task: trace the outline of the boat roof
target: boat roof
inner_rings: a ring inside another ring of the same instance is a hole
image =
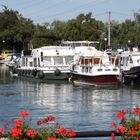
[[[75,54],[78,54],[85,57],[87,56],[88,57],[95,57],[96,56],[97,57],[108,56],[108,54],[106,52],[100,51],[93,47],[88,46],[90,47],[84,46],[80,46],[82,47],[76,47],[75,50]]]
[[[40,52],[43,52],[43,55],[46,56],[59,56],[57,55],[61,56],[59,55],[63,56],[61,55],[66,56],[70,55],[73,56],[74,55],[74,51],[68,47],[54,46],[43,46],[43,47],[35,49],[32,50],[32,54],[37,55],[37,54],[40,55]]]

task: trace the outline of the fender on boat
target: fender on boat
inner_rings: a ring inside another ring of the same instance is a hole
[[[32,70],[32,75],[35,77],[37,74],[37,70],[35,69]]]
[[[39,71],[38,76],[40,79],[43,79],[45,75],[44,75],[43,71]]]
[[[56,76],[59,76],[61,73],[62,72],[58,69],[57,68],[54,72]]]

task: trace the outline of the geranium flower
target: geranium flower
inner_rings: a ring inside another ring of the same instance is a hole
[[[111,135],[111,140],[115,140],[115,136],[113,132]]]
[[[4,129],[2,128],[0,128],[0,140],[57,140],[61,139],[62,140],[66,140],[68,138],[73,137],[77,134],[75,132],[69,129],[65,129],[63,126],[59,126],[57,122],[55,125],[56,117],[52,115],[49,115],[44,118],[37,121],[37,125],[41,125],[43,124],[46,126],[44,127],[39,128],[35,129],[31,129],[33,128],[30,126],[32,123],[26,122],[27,120],[32,121],[32,119],[26,119],[23,117],[28,117],[29,113],[28,111],[21,111],[19,114],[19,118],[13,120],[13,126],[10,130],[9,125],[10,124],[6,125],[6,127],[4,128],[9,129],[6,131],[5,129],[6,134],[4,133]],[[4,137],[7,136],[7,138]]]
[[[21,111],[19,114],[19,116],[23,117],[27,117],[29,114],[29,112],[27,111]]]
[[[12,128],[10,132],[11,136],[17,138],[21,136],[22,136],[22,129],[20,128]]]
[[[140,116],[140,108],[136,108],[131,111],[136,115]]]
[[[4,128],[0,128],[0,134],[4,134]]]
[[[56,138],[50,137],[45,140],[59,140]]]
[[[136,140],[140,140],[140,108],[135,108],[129,111],[122,111],[118,112],[117,117],[117,118],[121,119],[119,124],[118,125],[114,123],[112,126],[114,127],[112,128],[115,128],[117,133],[121,133],[122,140],[123,139],[128,140],[126,139]],[[127,113],[127,117],[126,115]]]
[[[15,127],[19,127],[24,124],[24,121],[20,119],[16,119],[15,121],[14,119],[14,125]]]
[[[29,129],[28,131],[27,129],[26,135],[33,139],[34,138],[36,134],[35,130],[31,129]]]
[[[117,117],[120,119],[124,119],[125,114],[127,114],[127,111],[123,111],[125,110],[118,112]]]

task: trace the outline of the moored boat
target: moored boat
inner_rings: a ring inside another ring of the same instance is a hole
[[[16,68],[16,70],[18,74],[18,76],[21,76],[35,78],[46,80],[64,80],[69,78],[70,72],[70,65],[73,60],[73,58],[74,54],[72,49],[69,49],[69,47],[53,46],[43,46],[43,47],[31,50],[25,51],[23,51],[21,58],[21,63],[20,67]]]
[[[121,71],[119,65],[119,60],[117,57],[117,55],[113,56],[109,55],[104,51],[104,52],[98,50],[94,47],[88,46],[81,46],[76,48],[75,47],[75,52],[77,52],[75,56],[75,58],[74,62],[75,62],[71,68],[71,76],[70,80],[76,85],[90,85],[94,86],[107,85],[120,85],[121,83]]]
[[[131,48],[133,47],[130,48],[132,49],[127,49],[127,51],[122,51],[120,54],[121,66],[123,81],[124,84],[128,84],[132,85],[137,84],[135,85],[140,84],[140,52],[138,48],[136,47]]]

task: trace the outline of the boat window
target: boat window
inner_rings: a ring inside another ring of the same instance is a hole
[[[66,56],[65,59],[65,63],[68,64],[73,61],[73,57],[71,56]]]
[[[100,58],[94,58],[94,64],[97,64],[101,63],[102,65],[102,60],[101,62]]]
[[[84,74],[84,69],[86,68],[82,67],[82,71]]]
[[[31,63],[30,61],[29,66],[32,67],[33,65],[32,61]]]
[[[22,66],[25,66],[25,58],[22,58]]]
[[[33,63],[34,61],[34,67],[37,67],[37,58],[34,58]]]
[[[84,72],[88,73],[88,67],[86,67],[86,71]]]
[[[126,66],[128,66],[130,62],[130,57],[127,57],[126,60]]]
[[[89,67],[89,73],[92,73],[92,67]]]
[[[125,57],[121,57],[121,66],[125,66],[126,64],[125,65],[126,60]]]
[[[43,61],[43,52],[41,52],[41,61]]]
[[[61,56],[56,56],[58,57],[54,57],[54,65],[64,65],[63,61],[63,57]]]
[[[38,65],[40,68],[40,59],[38,57]]]
[[[44,61],[43,59],[44,66],[47,65],[52,65],[51,56],[47,56],[43,57]]]
[[[81,59],[80,62],[82,64],[84,64],[84,59]]]
[[[130,63],[133,63],[132,57],[130,55]]]
[[[82,68],[82,72],[85,73],[92,73],[92,67],[87,66],[83,66]]]
[[[26,58],[26,66],[28,66],[28,58]]]

